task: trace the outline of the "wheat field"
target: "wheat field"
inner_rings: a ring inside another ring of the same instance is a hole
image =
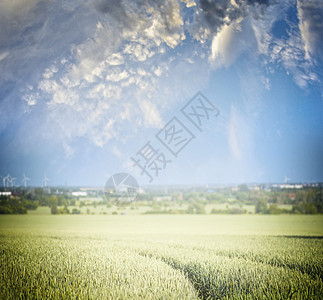
[[[322,299],[323,291],[323,219],[322,215],[312,216],[216,216],[61,216],[25,216],[0,216],[0,223],[0,299],[7,299]]]

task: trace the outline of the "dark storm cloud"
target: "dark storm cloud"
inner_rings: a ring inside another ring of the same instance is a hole
[[[199,5],[204,17],[205,23],[212,32],[216,32],[225,24],[229,24],[234,21],[241,17],[246,17],[250,12],[250,7],[257,8],[253,10],[253,15],[254,13],[256,18],[264,13],[264,9],[274,2],[267,0],[250,0],[246,1],[232,0],[234,1],[226,0],[200,0]]]
[[[126,24],[128,24],[129,15],[127,13],[123,1],[107,1],[99,0],[101,1],[96,1],[95,6],[95,7],[98,11],[102,13],[109,14],[109,16],[113,18],[117,21],[122,22]]]
[[[6,57],[0,61],[1,72],[0,73],[0,86],[9,83],[22,84],[30,80],[32,73],[32,78],[37,79],[48,65],[48,61],[52,60],[59,59],[69,54],[69,46],[81,40],[83,33],[87,31],[86,17],[86,13],[82,20],[77,20],[73,19],[73,12],[64,9],[52,1],[20,1],[21,5],[18,5],[19,1],[15,1],[16,5],[11,5],[4,6],[4,1],[0,5],[0,53],[6,53]]]

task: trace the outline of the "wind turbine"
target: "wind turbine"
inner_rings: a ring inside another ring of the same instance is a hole
[[[291,178],[289,178],[285,175],[284,179],[284,183],[288,183],[290,179]]]
[[[11,177],[11,187],[14,187],[15,186],[15,182],[16,178]]]
[[[24,183],[24,187],[27,187],[27,181],[28,181],[31,179],[25,176],[27,175],[23,174],[23,177],[22,182]]]
[[[8,172],[8,175],[3,178],[3,183],[4,187],[9,187],[9,183],[12,187],[12,178],[10,174]]]
[[[2,176],[3,180],[3,187],[6,187],[7,176]]]
[[[43,187],[48,187],[48,185],[49,179],[46,175],[45,173],[43,180]]]

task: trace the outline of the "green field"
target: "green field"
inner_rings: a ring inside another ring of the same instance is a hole
[[[289,215],[93,215],[0,215],[0,299],[322,299],[323,291],[323,215]]]

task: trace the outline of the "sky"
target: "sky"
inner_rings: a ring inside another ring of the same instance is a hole
[[[16,177],[15,184],[22,185],[23,173],[29,178],[28,186],[43,186],[44,175],[48,178],[50,186],[103,186],[114,173],[125,172],[135,177],[140,185],[273,183],[278,182],[323,182],[323,153],[322,64],[323,60],[322,29],[323,6],[321,1],[311,0],[284,1],[274,0],[118,0],[0,0],[0,175]]]

